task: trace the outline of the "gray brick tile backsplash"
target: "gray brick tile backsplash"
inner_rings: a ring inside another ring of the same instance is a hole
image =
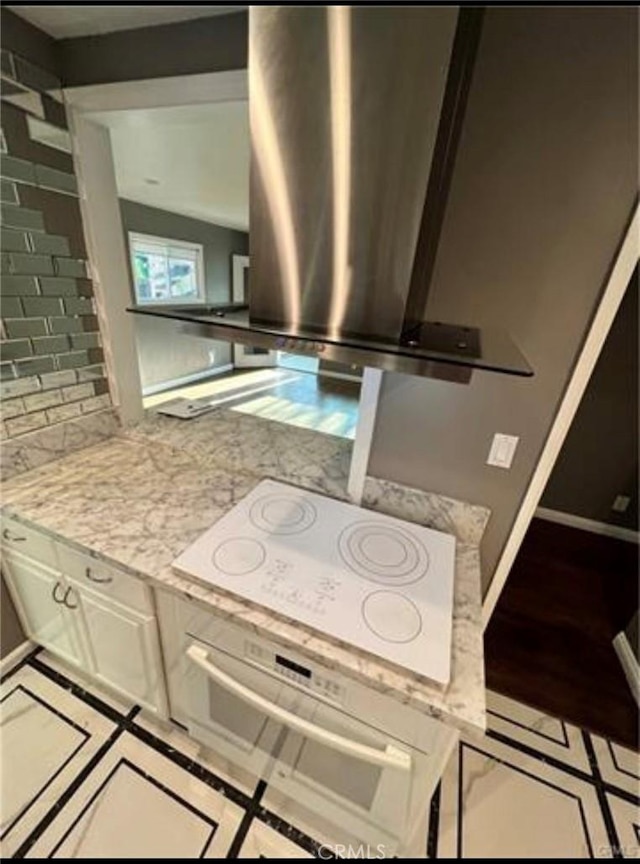
[[[100,338],[98,332],[88,333],[71,334],[71,344],[74,349],[93,348],[100,348]]]
[[[18,318],[24,315],[23,307],[21,303],[20,298],[12,296],[0,296],[0,311],[3,317],[10,318]],[[4,288],[4,283],[1,287]]]
[[[52,334],[70,333],[83,331],[83,325],[82,318],[78,317],[52,317],[50,320],[50,326]]]
[[[3,416],[0,434],[11,437],[107,408],[111,405],[88,266],[77,197],[78,189],[70,157],[39,144],[28,136],[24,111],[10,105],[3,114],[0,146],[7,142],[11,152],[3,156],[0,166],[0,212],[2,219],[0,242],[0,268],[3,273],[0,302],[0,394]],[[28,62],[14,56],[23,77],[36,90],[55,86],[50,77]],[[52,123],[66,128],[65,108],[46,97],[45,115]]]
[[[59,368],[62,370],[73,369],[86,366],[90,364],[90,358],[88,350],[82,350],[80,351],[75,351],[64,354],[58,355],[57,359]]]
[[[103,365],[99,364],[94,366],[88,366],[77,371],[78,382],[81,382],[91,380],[103,379],[107,373]]]
[[[38,285],[34,277],[23,276],[3,276],[1,288],[3,296],[10,295],[15,296],[38,295]]]
[[[36,318],[25,319],[5,319],[4,323],[7,334],[10,338],[15,338],[47,335],[47,330],[44,320]]]
[[[5,400],[2,404],[2,415],[5,420],[13,418],[22,415],[25,411],[24,402],[22,398],[17,398],[15,399],[11,399]]]
[[[47,418],[45,412],[41,411],[25,415],[6,421],[7,432],[9,436],[16,436],[29,432],[47,425]]]
[[[71,386],[76,383],[76,372],[73,370],[63,370],[41,375],[40,377],[42,389],[49,389],[59,387]]]
[[[52,336],[36,338],[32,339],[33,348],[35,355],[45,355],[63,353],[69,352],[69,341],[68,336],[64,335]]]
[[[60,298],[52,297],[26,297],[21,300],[26,315],[35,317],[42,316],[52,316],[61,315],[63,311],[62,302]]]
[[[17,275],[39,275],[48,276],[54,274],[53,260],[50,256],[26,253],[10,252],[12,272]]]
[[[27,339],[18,339],[20,340],[4,341],[0,344],[0,358],[4,361],[9,361],[27,358],[33,354],[30,341]]]
[[[32,185],[36,185],[36,175],[35,166],[31,163],[23,159],[8,155],[5,155],[0,162],[0,172],[1,176],[7,179]]]
[[[23,397],[26,412],[38,411],[53,407],[62,404],[63,398],[60,390],[50,390]]]
[[[5,49],[0,49],[0,67],[2,72],[13,78],[16,76],[13,56],[11,52]]]
[[[41,291],[43,295],[63,296],[80,296],[81,292],[80,287],[77,280],[71,278],[49,277],[43,277],[39,279]]]
[[[85,383],[62,389],[62,397],[64,402],[72,402],[93,397],[95,394],[93,383]]]
[[[34,233],[30,236],[33,252],[51,255],[67,256],[70,254],[69,245],[67,238],[57,235],[51,235],[40,233]]]
[[[7,252],[15,251],[20,252],[26,252],[30,251],[28,236],[26,232],[8,228],[2,227],[0,238],[0,244],[2,251]]]
[[[76,418],[82,414],[82,410],[81,403],[77,402],[62,405],[58,407],[51,408],[46,412],[49,423],[54,423],[66,421]]]
[[[45,231],[44,222],[42,213],[36,210],[10,205],[2,205],[1,210],[2,224],[8,227],[22,228],[35,231]]]
[[[40,389],[40,383],[37,377],[25,378],[12,381],[3,382],[0,391],[0,395],[3,400],[6,399],[27,395]]]
[[[0,362],[0,380],[3,382],[10,381],[15,378],[15,368],[12,362]]]
[[[76,177],[72,174],[40,165],[35,165],[35,174],[37,185],[47,189],[76,195],[78,194]]]
[[[108,393],[105,393],[82,402],[81,404],[83,413],[91,413],[96,411],[105,409],[110,407],[111,403],[110,398]]]
[[[42,92],[59,89],[61,85],[60,81],[56,76],[44,69],[31,63],[18,55],[14,54],[13,58],[15,66],[15,76],[18,81],[28,87]]]
[[[54,361],[52,357],[38,357],[36,358],[16,361],[15,365],[17,372],[20,377],[38,375],[54,371]]]
[[[15,204],[19,204],[19,196],[17,187],[15,182],[3,179],[0,182],[0,201],[4,203]]]
[[[86,261],[80,259],[62,258],[57,257],[54,259],[56,272],[57,276],[80,278],[87,277]]]
[[[92,315],[94,312],[93,302],[91,298],[81,297],[83,298],[64,298],[64,306],[65,312],[69,315]]]

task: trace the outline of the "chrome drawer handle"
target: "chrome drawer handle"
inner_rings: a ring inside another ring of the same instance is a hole
[[[63,600],[64,605],[71,609],[78,609],[78,603],[72,604],[68,601],[69,594],[72,594],[73,590],[71,587],[68,587],[65,593]]]
[[[9,529],[5,528],[2,535],[4,539],[14,542],[20,542],[25,541],[28,539],[25,537],[12,535]]]
[[[58,588],[63,588],[58,580],[54,586],[52,592],[52,599],[58,604],[62,604],[65,602],[66,594],[60,599],[56,596],[57,594]]]
[[[113,577],[100,578],[93,575],[92,574],[91,568],[87,566],[85,572],[86,578],[95,583],[102,584],[108,584],[113,582]]]

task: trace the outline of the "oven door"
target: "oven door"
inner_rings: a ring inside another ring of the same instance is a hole
[[[273,766],[276,749],[280,744],[283,727],[265,712],[247,702],[233,687],[227,686],[226,680],[241,684],[275,705],[284,705],[295,711],[295,702],[289,687],[250,665],[195,639],[191,639],[185,654],[186,689],[188,710],[188,731],[191,736],[257,777],[267,779]],[[210,670],[216,670],[216,676]]]
[[[194,676],[189,684],[195,721],[190,730],[195,737],[259,774],[284,796],[344,828],[354,836],[388,844],[402,836],[409,811],[412,786],[419,764],[426,756],[386,736],[378,730],[313,696],[283,682],[266,672],[193,640],[186,653]]]

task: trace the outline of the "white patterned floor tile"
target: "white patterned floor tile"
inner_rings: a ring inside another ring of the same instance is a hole
[[[621,855],[627,858],[640,858],[640,808],[637,804],[633,804],[615,795],[608,794],[607,798],[618,837]]]
[[[242,819],[243,810],[166,758],[125,732],[118,739],[29,852],[29,857],[80,858],[216,858],[225,856]]]
[[[79,774],[116,728],[112,722],[29,666],[23,666],[0,687],[1,709],[0,764],[2,768],[2,837],[1,846],[2,858],[13,855],[40,821]]]
[[[253,820],[237,857],[254,859],[265,858],[291,858],[296,859],[313,858],[314,856],[290,840],[263,823]]]
[[[491,858],[576,858],[598,856],[609,857],[607,833],[594,786],[519,750],[488,738],[478,743],[462,742],[451,760],[443,777],[438,838],[438,857]]]
[[[548,756],[552,757],[587,773],[590,772],[588,757],[580,729],[557,718],[550,716],[539,710],[491,691],[487,691],[488,728]]]
[[[598,736],[592,735],[592,740],[599,768],[604,781],[625,791],[640,797],[640,754],[632,750],[623,747]]]

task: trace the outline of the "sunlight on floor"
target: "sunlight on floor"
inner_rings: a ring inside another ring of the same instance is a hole
[[[315,375],[286,369],[265,368],[233,374],[147,396],[143,400],[144,409],[157,407],[163,403],[179,398],[190,400],[213,400],[222,407],[262,418],[353,440],[355,436],[359,399],[357,386],[343,382],[320,381]]]

